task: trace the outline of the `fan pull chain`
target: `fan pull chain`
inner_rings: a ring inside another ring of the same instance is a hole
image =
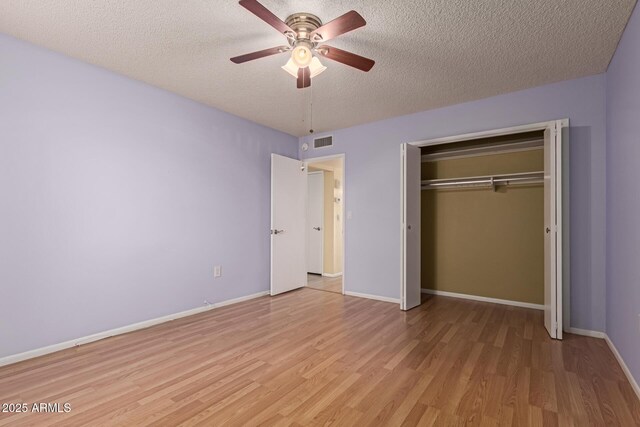
[[[313,86],[311,86],[310,89],[310,126],[309,133],[312,134],[314,133],[313,126]]]

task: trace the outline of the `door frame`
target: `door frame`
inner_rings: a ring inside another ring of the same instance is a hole
[[[324,201],[324,171],[316,171],[312,172],[308,171],[308,165],[305,164],[305,169],[307,173],[307,183],[309,183],[309,176],[313,174],[314,175],[321,175],[322,179],[323,187],[322,200],[321,223],[321,243],[320,247],[321,255],[321,273],[324,277],[324,248],[325,244],[324,231],[324,208],[325,210]],[[309,203],[310,195],[307,190],[307,223],[309,220]],[[308,254],[309,243],[308,239],[306,239],[307,248],[305,248]],[[307,269],[308,271],[309,260],[307,255]],[[308,228],[310,224],[307,224],[307,233],[309,232]],[[306,187],[309,188],[309,185]]]
[[[555,148],[562,151],[557,153],[561,158],[561,164],[562,186],[556,188],[557,213],[560,218],[560,229],[557,235],[557,247],[561,249],[557,255],[556,292],[560,303],[558,308],[561,318],[562,328],[558,328],[558,338],[562,338],[562,331],[570,331],[570,245],[569,232],[570,228],[569,207],[569,140],[569,118],[561,119],[490,130],[469,133],[418,141],[407,142],[411,145],[422,147],[447,144],[462,141],[466,141],[532,131],[541,131],[551,127],[560,133],[562,144]],[[405,287],[403,271],[401,272],[400,295],[402,295]],[[400,249],[401,265],[404,265],[404,248]],[[404,194],[404,177],[401,175],[401,194]]]
[[[346,182],[346,158],[345,153],[316,157],[311,157],[303,159],[306,170],[308,171],[308,167],[314,163],[320,162],[328,160],[341,159],[342,161],[342,189],[341,212],[342,234],[342,289],[341,293],[345,295],[346,272],[347,268],[346,263],[346,237],[347,235],[346,230],[347,226],[346,215]]]

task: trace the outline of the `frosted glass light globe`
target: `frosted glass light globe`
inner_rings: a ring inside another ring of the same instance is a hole
[[[293,49],[291,57],[295,65],[301,68],[304,68],[309,66],[313,58],[311,50],[308,46],[304,45],[298,45]]]

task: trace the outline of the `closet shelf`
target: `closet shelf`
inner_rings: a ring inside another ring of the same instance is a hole
[[[422,190],[453,188],[486,187],[496,189],[497,186],[506,185],[533,184],[544,182],[544,171],[532,172],[509,174],[504,174],[481,176],[425,180],[421,181]]]

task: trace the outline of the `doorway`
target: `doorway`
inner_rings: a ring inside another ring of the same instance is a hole
[[[307,275],[307,287],[318,290],[343,294],[344,287],[343,270],[344,235],[343,219],[344,191],[344,156],[336,156],[307,160],[307,228],[306,233]]]
[[[544,310],[544,324],[551,338],[562,339],[563,324],[568,325],[568,269],[563,268],[563,261],[568,259],[568,225],[565,200],[566,184],[563,163],[563,134],[568,127],[567,119],[493,131],[470,134],[402,145],[401,288],[401,309],[408,310],[422,303],[422,294],[432,294],[512,305]]]

